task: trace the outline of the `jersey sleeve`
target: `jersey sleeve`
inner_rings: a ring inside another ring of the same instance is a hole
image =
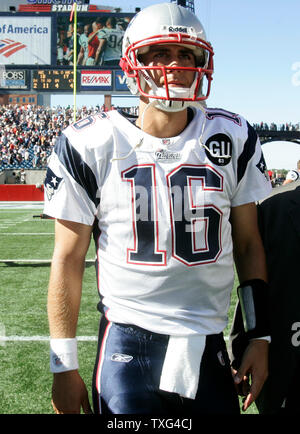
[[[107,33],[106,31],[101,29],[101,30],[98,31],[97,36],[99,40],[102,39],[107,39]]]
[[[272,188],[267,169],[260,141],[256,132],[252,126],[246,121],[247,134],[245,139],[242,144],[241,150],[237,158],[236,174],[237,180],[237,187],[232,199],[232,206],[237,206],[252,202],[258,201],[266,197],[270,192]]]
[[[73,147],[65,135],[63,134],[57,141],[49,162],[44,183],[44,213],[52,217],[76,222],[88,225],[93,225],[98,204],[99,204],[98,191],[96,179],[94,174],[79,152]]]
[[[287,173],[286,180],[288,180],[295,181],[299,179],[299,173],[295,170],[291,170]]]

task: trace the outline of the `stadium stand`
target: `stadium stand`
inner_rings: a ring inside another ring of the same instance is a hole
[[[28,105],[26,106],[16,106],[9,105],[0,107],[0,171],[4,169],[42,169],[46,167],[48,158],[55,144],[56,138],[60,135],[62,130],[68,126],[73,120],[73,109],[69,107],[64,108],[59,106],[54,108]],[[77,110],[77,119],[99,112],[101,108],[98,106],[92,108],[83,107]]]
[[[60,135],[62,130],[70,124],[73,120],[73,107],[69,106],[65,107],[58,106],[52,108],[33,105],[2,105],[0,108],[0,171],[6,169],[14,169],[37,170],[46,168],[49,155],[50,155],[55,144],[56,138]],[[273,123],[270,126],[262,122],[263,123],[253,125],[256,130],[286,130],[299,131],[299,125],[285,124],[278,126]],[[103,110],[105,110],[104,106],[91,107],[84,106],[76,109],[76,119],[79,120],[84,117],[98,113]],[[136,114],[138,107],[122,107],[122,109],[130,114]]]

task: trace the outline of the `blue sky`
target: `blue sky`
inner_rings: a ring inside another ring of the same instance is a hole
[[[215,70],[211,94],[208,101],[209,107],[221,107],[241,114],[251,123],[267,122],[299,124],[300,117],[300,0],[194,0],[196,14],[204,26],[208,39],[213,46],[215,54],[214,58]],[[284,142],[262,145],[268,168],[294,168],[300,157],[300,145]],[[121,7],[123,12],[134,12],[136,7],[144,7],[161,2],[161,0],[127,1],[126,3],[120,0],[91,0],[91,4]],[[83,97],[77,96],[77,104],[96,104],[100,97],[86,95]],[[52,97],[52,104],[73,103],[73,96]],[[127,105],[127,100],[113,99],[115,105]],[[130,105],[136,102],[131,98]]]

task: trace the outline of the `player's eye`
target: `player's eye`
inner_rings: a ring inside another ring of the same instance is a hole
[[[153,58],[154,60],[165,59],[169,57],[169,54],[165,51],[159,51],[155,53],[154,54]]]
[[[183,52],[180,54],[180,58],[185,61],[194,62],[194,56],[191,52],[187,51],[189,52]]]

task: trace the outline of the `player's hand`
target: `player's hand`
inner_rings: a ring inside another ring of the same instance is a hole
[[[237,394],[244,397],[247,396],[250,390],[249,376],[244,376],[238,384],[236,383],[235,382],[235,387]],[[231,368],[231,370],[233,378],[236,376],[238,371],[233,368]]]
[[[54,376],[52,390],[52,405],[56,414],[80,414],[81,408],[85,414],[91,414],[92,412],[88,397],[88,393],[85,385],[77,370],[74,370],[56,374]]]
[[[269,344],[267,341],[258,339],[250,341],[250,342],[245,351],[240,367],[234,374],[234,381],[240,390],[239,393],[246,396],[245,401],[244,399],[242,410],[246,411],[252,403],[255,401],[259,394],[268,375],[268,354]],[[251,386],[248,381],[249,376],[251,376]]]

